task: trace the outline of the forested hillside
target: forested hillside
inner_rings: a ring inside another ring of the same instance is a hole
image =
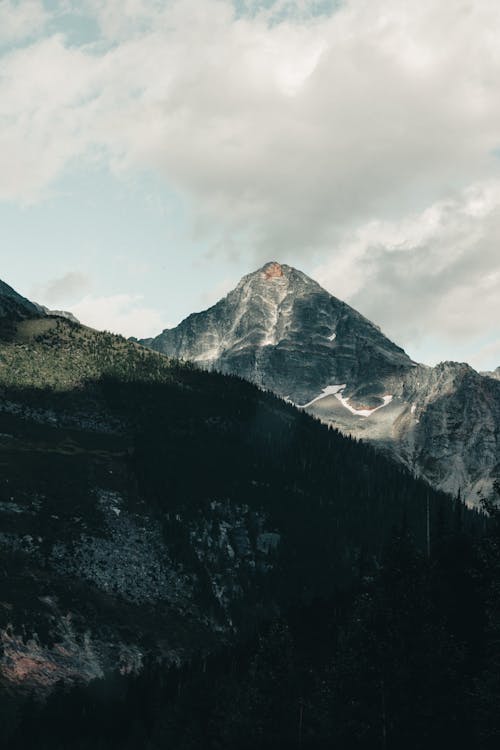
[[[485,537],[475,541],[465,532],[458,512],[451,525],[442,521],[429,558],[420,551],[404,526],[394,530],[377,563],[364,563],[351,587],[287,609],[279,618],[263,623],[241,642],[208,655],[198,652],[181,666],[171,666],[149,659],[139,675],[114,675],[71,690],[59,685],[45,704],[4,695],[1,727],[11,750],[129,750],[173,747],[184,750],[284,750],[341,748],[345,750],[430,749],[444,748],[494,750],[500,739],[498,704],[500,697],[499,659],[500,617],[497,580],[500,573],[500,523],[496,515]]]
[[[287,404],[237,378],[201,372],[113,336],[92,331],[62,319],[45,318],[6,325],[0,347],[0,492],[2,579],[0,618],[2,680],[20,689],[46,694],[60,680],[70,684],[101,677],[116,669],[137,672],[151,655],[169,664],[183,663],[197,652],[208,653],[241,640],[266,620],[281,616],[292,605],[300,606],[350,588],[366,565],[376,565],[394,528],[407,528],[421,552],[459,512],[466,529],[478,534],[486,523],[480,515],[464,511],[460,502],[436,493],[370,448],[345,438]]]

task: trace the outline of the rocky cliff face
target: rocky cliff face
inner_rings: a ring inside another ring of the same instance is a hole
[[[35,305],[39,311],[42,315],[46,315],[52,317],[60,317],[69,320],[74,323],[78,323],[80,322],[71,312],[62,310],[52,310],[46,306],[35,303]]]
[[[431,368],[413,362],[404,351],[384,336],[380,329],[346,304],[335,298],[304,274],[288,266],[272,262],[242,279],[236,288],[209,310],[190,316],[174,329],[166,330],[156,338],[144,342],[153,349],[178,358],[194,361],[203,368],[236,374],[272,391],[349,434],[372,442],[398,459],[437,488],[456,494],[459,490],[470,505],[477,504],[481,496],[490,494],[493,481],[500,476],[500,384],[496,375],[486,378],[464,364],[447,362]]]
[[[296,269],[273,262],[243,278],[234,290],[206,312],[191,315],[176,328],[166,331],[148,343],[152,348],[174,357],[194,361],[206,368],[239,375],[298,404],[308,403],[330,384],[348,384],[349,392],[356,383],[370,386],[363,398],[378,405],[385,378],[412,370],[414,364],[404,351],[387,339],[377,327],[349,306],[333,297],[310,278]]]

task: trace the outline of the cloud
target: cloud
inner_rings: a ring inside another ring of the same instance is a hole
[[[313,3],[294,4],[300,11],[270,25],[269,10],[236,16],[232,3],[222,0],[129,1],[84,4],[100,27],[101,41],[77,47],[66,43],[63,34],[46,38],[4,56],[0,114],[7,118],[0,144],[7,166],[0,178],[0,196],[21,200],[35,200],[75,158],[103,159],[114,171],[148,169],[159,171],[170,185],[189,198],[197,231],[246,235],[261,257],[287,250],[319,253],[338,236],[338,229],[366,219],[411,208],[423,197],[442,198],[453,184],[468,184],[499,170],[493,151],[500,143],[500,72],[496,30],[500,24],[500,5],[489,0],[469,4],[407,3],[402,0],[349,0],[331,14],[317,18],[304,13]]]
[[[65,3],[67,17],[90,18],[98,31],[93,43],[71,44],[54,15],[44,35],[17,45],[3,55],[0,83],[0,199],[26,203],[44,199],[57,179],[75,164],[103,164],[119,176],[154,170],[183,200],[191,222],[191,241],[218,255],[248,257],[250,266],[273,257],[316,265],[333,292],[348,298],[402,342],[422,340],[438,327],[449,341],[470,340],[498,321],[497,215],[500,133],[500,5],[493,0],[442,4],[431,0],[350,0],[337,4],[324,3],[318,16],[313,0],[238,3],[238,12],[230,0],[89,0]],[[33,9],[41,4],[4,2],[0,8]]]
[[[19,0],[15,2],[11,0],[0,0],[0,46],[7,43],[17,42],[28,39],[43,31],[49,17],[41,0]]]
[[[498,339],[478,349],[475,353],[476,368],[479,370],[494,370],[500,367],[500,341],[500,337]]]
[[[169,327],[161,313],[142,304],[143,299],[141,295],[118,294],[111,296],[95,296],[87,295],[79,302],[71,306],[71,312],[84,324],[99,330],[108,330],[112,332],[121,334],[127,337],[132,336],[139,338],[148,337],[161,332],[164,328]]]
[[[49,280],[43,284],[39,284],[34,287],[30,295],[34,299],[50,307],[61,305],[70,304],[90,290],[92,283],[91,278],[86,274],[76,271],[71,271],[59,277]]]
[[[319,266],[314,273],[318,280],[334,294],[344,299],[380,325],[389,336],[409,347],[438,338],[444,342],[473,352],[472,361],[478,368],[487,366],[495,352],[493,345],[481,347],[474,353],[474,343],[495,336],[498,331],[500,272],[500,181],[487,181],[470,187],[454,198],[434,203],[424,210],[402,220],[367,222],[338,246],[338,257]]]
[[[142,295],[124,293],[107,296],[92,294],[93,280],[86,273],[72,271],[34,287],[30,294],[31,298],[50,308],[66,309],[73,313],[81,323],[99,330],[107,330],[127,336],[134,336],[144,338],[157,334],[170,325],[166,323],[162,312],[144,304]],[[134,266],[135,273],[142,271],[139,263]]]

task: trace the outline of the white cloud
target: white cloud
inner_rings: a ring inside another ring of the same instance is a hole
[[[476,351],[474,356],[476,368],[479,370],[494,370],[500,367],[500,341],[500,337],[498,339],[480,348]]]
[[[0,0],[0,44],[12,43],[27,39],[41,32],[47,22],[49,17],[41,0],[19,0],[16,2],[12,0]]]
[[[28,200],[45,188],[73,159],[97,153],[116,169],[156,168],[172,185],[190,196],[199,225],[249,231],[264,255],[291,247],[318,249],[335,237],[338,226],[410,205],[424,194],[442,197],[451,184],[466,184],[498,169],[491,151],[500,144],[499,57],[496,30],[500,29],[500,6],[490,0],[479,0],[473,4],[351,0],[329,17],[292,19],[269,26],[266,12],[236,19],[232,4],[223,0],[174,0],[168,3],[108,0],[104,3],[87,3],[112,46],[68,46],[62,36],[45,39],[4,57],[0,91],[4,121],[0,150],[9,165],[0,179],[0,196]]]
[[[474,354],[474,343],[494,336],[498,331],[500,272],[500,181],[490,181],[469,187],[455,198],[435,203],[423,211],[399,221],[371,221],[362,227],[338,246],[338,260],[333,259],[316,268],[315,277],[335,295],[345,299],[367,316],[379,323],[387,334],[409,348],[439,338],[450,349],[449,343],[472,352],[471,363],[479,368],[491,366],[491,358],[496,353],[493,345],[481,347]]]
[[[42,284],[36,284],[30,293],[30,297],[35,300],[44,304],[49,307],[61,306],[70,304],[77,298],[81,298],[82,295],[91,289],[92,281],[88,275],[77,271],[71,271],[61,276],[49,280]]]
[[[71,312],[84,324],[99,330],[108,330],[112,332],[121,334],[127,337],[132,336],[139,338],[147,337],[158,333],[169,326],[159,311],[145,306],[141,295],[118,294],[111,296],[95,296],[87,295],[79,303],[71,305]]]
[[[500,132],[500,5],[494,0],[437,3],[433,0],[347,0],[334,12],[315,17],[309,0],[281,1],[263,12],[253,0],[245,5],[253,11],[238,17],[230,0],[86,0],[77,11],[92,15],[102,35],[92,44],[70,45],[63,34],[42,37],[3,55],[0,83],[0,198],[22,202],[40,200],[69,165],[99,160],[117,173],[154,170],[189,201],[194,240],[211,243],[214,253],[252,254],[249,266],[271,257],[316,260],[333,292],[346,297],[386,327],[400,341],[424,337],[431,326],[442,328],[449,340],[476,336],[498,318],[497,218]],[[34,20],[36,2],[14,4],[20,15],[29,7]]]

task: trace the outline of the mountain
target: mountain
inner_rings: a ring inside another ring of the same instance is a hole
[[[237,374],[298,404],[305,404],[332,384],[346,384],[345,396],[352,391],[352,383],[370,384],[370,393],[363,393],[363,399],[382,404],[379,394],[383,389],[381,381],[390,376],[398,376],[416,366],[404,352],[384,336],[381,330],[346,304],[336,299],[303,273],[285,265],[270,263],[256,272],[244,277],[233,291],[207,311],[191,315],[176,328],[167,330],[149,342],[150,347],[174,357],[194,361],[209,369]]]
[[[493,371],[487,371],[480,373],[484,376],[485,376],[499,380],[500,380],[500,366]]]
[[[472,506],[491,493],[494,481],[500,477],[500,383],[491,378],[485,378],[466,364],[445,362],[433,368],[415,362],[373,324],[348,305],[337,299],[300,271],[283,264],[271,262],[242,279],[234,290],[208,310],[189,316],[176,327],[143,342],[152,349],[185,360],[189,360],[206,369],[239,375],[297,405],[349,435],[369,441],[439,489],[454,494],[460,492]]]
[[[137,672],[148,656],[175,665],[242,639],[264,620],[280,616],[289,606],[333,595],[357,580],[367,563],[378,559],[395,527],[409,529],[421,549],[428,549],[430,528],[432,542],[462,509],[368,447],[346,438],[287,403],[237,377],[206,372],[110,334],[97,332],[60,317],[22,317],[16,309],[8,318],[11,327],[0,333],[0,686],[45,694],[59,682],[85,682],[118,668],[122,673]],[[388,377],[403,366],[414,369],[402,353],[359,316],[353,317],[360,330],[368,333]],[[460,523],[474,527],[476,515],[465,512]]]
[[[67,311],[55,310],[51,310],[45,306],[29,300],[21,296],[12,288],[4,282],[0,280],[0,321],[3,321],[4,325],[11,320],[49,316],[66,318],[71,321],[77,323],[79,322],[73,314]]]
[[[20,295],[5,283],[0,280],[0,319],[10,318],[19,319],[27,317],[34,317],[38,315],[39,311],[36,305]]]
[[[62,310],[52,310],[45,306],[35,303],[40,312],[45,315],[56,317],[60,317],[65,318],[75,323],[79,323],[79,321],[71,312]]]

